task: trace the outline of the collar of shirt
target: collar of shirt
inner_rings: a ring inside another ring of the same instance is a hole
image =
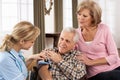
[[[23,53],[21,51],[17,52],[13,49],[11,49],[10,52],[15,58],[19,58],[19,54],[20,55]]]
[[[25,62],[23,61],[25,61],[23,56],[22,55],[22,51],[17,52],[13,49],[12,49],[9,51],[13,58],[14,56],[15,60],[17,66],[20,70],[23,74],[24,73],[25,76],[27,72],[27,70],[25,64]]]

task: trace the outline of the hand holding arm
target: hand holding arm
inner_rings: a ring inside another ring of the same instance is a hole
[[[57,53],[53,51],[48,51],[47,54],[50,59],[54,62],[57,63],[63,60],[60,54]]]
[[[26,60],[26,65],[29,66],[29,64],[33,63],[31,62],[35,60],[35,61],[40,60],[42,60],[46,58],[46,56],[44,52],[43,52],[29,56]]]

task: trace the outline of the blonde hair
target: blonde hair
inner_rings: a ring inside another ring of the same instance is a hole
[[[40,29],[29,22],[25,21],[23,21],[18,23],[17,23],[13,29],[12,33],[10,34],[12,35],[9,35],[7,34],[4,39],[2,45],[0,47],[0,51],[8,51],[12,48],[14,44],[18,43],[21,39],[25,41],[27,41],[35,39],[39,36],[40,32]]]
[[[102,11],[100,7],[95,1],[91,0],[84,0],[78,5],[77,9],[77,13],[78,13],[82,10],[84,9],[88,9],[90,12],[90,14],[93,19],[92,25],[94,26],[98,25],[101,21],[101,19]]]

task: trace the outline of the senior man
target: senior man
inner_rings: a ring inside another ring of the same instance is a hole
[[[60,35],[58,43],[58,47],[53,49],[49,49],[43,50],[40,54],[44,55],[42,57],[48,60],[46,62],[50,63],[48,64],[41,65],[43,64],[40,62],[41,67],[40,68],[38,73],[39,75],[42,79],[43,80],[84,80],[84,78],[86,74],[86,70],[85,65],[81,62],[76,60],[75,57],[78,54],[82,54],[79,51],[75,50],[74,51],[75,47],[75,46],[77,42],[79,39],[79,35],[74,28],[67,28],[63,29]]]

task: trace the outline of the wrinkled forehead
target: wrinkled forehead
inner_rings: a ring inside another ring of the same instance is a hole
[[[67,40],[73,41],[74,35],[74,33],[70,32],[63,31],[62,33],[61,31],[60,38],[63,38]]]

